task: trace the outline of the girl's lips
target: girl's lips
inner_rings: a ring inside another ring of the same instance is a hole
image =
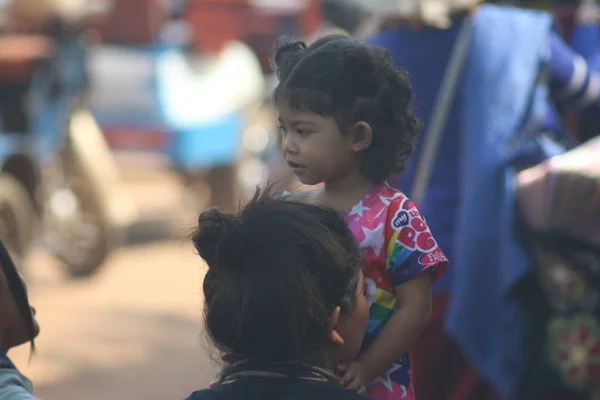
[[[287,163],[290,168],[304,168],[306,167],[302,165],[294,162],[288,161]]]
[[[306,167],[302,165],[292,162],[288,162],[288,165],[291,170],[295,172],[297,171],[301,171],[306,170]]]

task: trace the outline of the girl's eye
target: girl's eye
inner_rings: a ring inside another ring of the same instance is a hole
[[[299,129],[297,131],[300,136],[306,136],[310,134],[311,132],[305,130]]]

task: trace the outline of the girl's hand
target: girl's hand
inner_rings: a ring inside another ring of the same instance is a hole
[[[360,394],[365,394],[367,389],[371,382],[371,380],[368,376],[366,365],[360,361],[353,361],[347,364],[340,364],[338,367],[338,371],[342,374],[341,381],[342,386],[348,389],[356,392]]]

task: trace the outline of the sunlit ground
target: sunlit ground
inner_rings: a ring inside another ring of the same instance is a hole
[[[62,399],[150,399],[183,398],[195,390],[206,386],[214,375],[214,365],[208,360],[206,340],[201,333],[201,283],[206,269],[191,247],[184,239],[126,248],[116,253],[95,278],[79,281],[65,281],[55,261],[40,253],[34,255],[30,261],[32,277],[30,281],[31,302],[37,309],[42,332],[36,343],[36,353],[28,365],[29,349],[22,346],[11,354],[24,373],[34,381],[37,395],[45,400]]]

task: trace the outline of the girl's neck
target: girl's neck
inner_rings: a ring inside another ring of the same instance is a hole
[[[322,195],[323,194],[322,200],[330,206],[341,211],[348,211],[367,195],[376,185],[375,183],[365,177],[361,174],[354,174],[334,181],[324,182]]]

